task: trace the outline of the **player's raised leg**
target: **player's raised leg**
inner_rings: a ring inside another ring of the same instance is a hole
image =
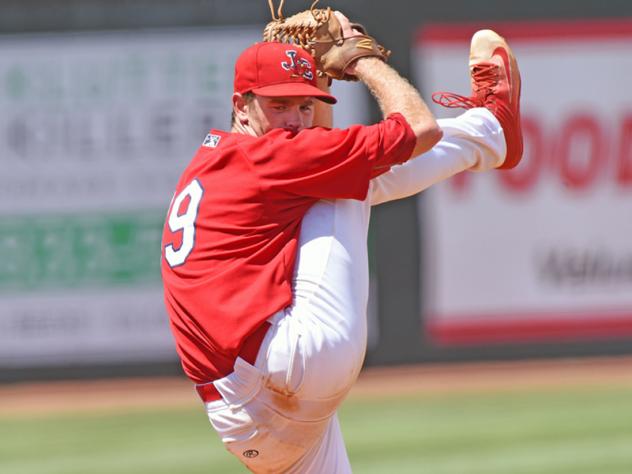
[[[505,39],[492,30],[487,29],[476,32],[472,37],[470,55],[471,96],[467,97],[447,92],[438,92],[433,95],[433,99],[436,103],[448,107],[458,107],[467,108],[484,107],[491,111],[499,122],[504,132],[507,148],[506,156],[503,164],[498,168],[509,169],[514,167],[522,160],[523,150],[523,143],[520,116],[520,104],[521,80],[517,61]]]

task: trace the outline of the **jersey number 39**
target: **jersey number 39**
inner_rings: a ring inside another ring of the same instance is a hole
[[[172,233],[182,231],[182,239],[180,247],[176,250],[171,243],[165,246],[165,259],[171,267],[182,265],[186,260],[193,249],[195,241],[195,221],[197,217],[199,205],[203,194],[203,189],[196,178],[189,184],[174,198],[168,218],[168,226]],[[180,208],[183,202],[189,196],[189,201],[186,210],[181,214],[179,214]]]

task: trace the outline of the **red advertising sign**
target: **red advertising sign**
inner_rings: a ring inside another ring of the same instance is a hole
[[[522,105],[525,158],[515,170],[484,173],[463,173],[425,192],[419,202],[422,230],[424,319],[429,336],[436,344],[449,345],[632,338],[632,96],[628,90],[632,71],[632,20],[509,23],[493,25],[429,25],[418,33],[414,55],[417,78],[426,98],[436,89],[469,94],[468,60],[469,38],[479,28],[492,28],[507,38],[519,62],[523,83]],[[454,116],[455,110],[433,109],[438,117]]]

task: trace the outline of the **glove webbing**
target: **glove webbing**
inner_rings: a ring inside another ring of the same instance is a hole
[[[280,0],[280,3],[277,12],[275,16],[273,0],[268,0],[270,10],[271,14],[272,20],[276,20],[283,21],[284,17],[282,11],[284,4],[284,0]],[[311,11],[315,10],[315,7],[319,0],[315,0],[310,7],[310,11]]]
[[[319,0],[314,1],[310,9],[309,14],[306,12],[298,15],[291,24],[286,23],[282,13],[282,9],[284,0],[281,0],[278,11],[278,16],[274,15],[273,0],[268,0],[273,20],[265,27],[263,36],[266,41],[276,41],[284,43],[293,44],[309,51],[311,48],[310,42],[313,41],[316,31],[325,23],[329,21],[331,13],[331,8],[323,9],[314,9]],[[303,15],[302,19],[299,15]]]

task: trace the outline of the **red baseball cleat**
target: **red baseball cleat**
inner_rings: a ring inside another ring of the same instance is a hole
[[[521,160],[523,153],[523,143],[520,119],[520,103],[521,81],[517,62],[505,39],[500,36],[492,30],[480,30],[473,35],[471,42],[469,67],[470,66],[472,93],[470,98],[447,92],[438,92],[432,95],[433,101],[443,106],[451,108],[465,108],[484,107],[491,111],[498,120],[503,129],[507,147],[506,159],[498,169],[510,169],[515,167]]]

